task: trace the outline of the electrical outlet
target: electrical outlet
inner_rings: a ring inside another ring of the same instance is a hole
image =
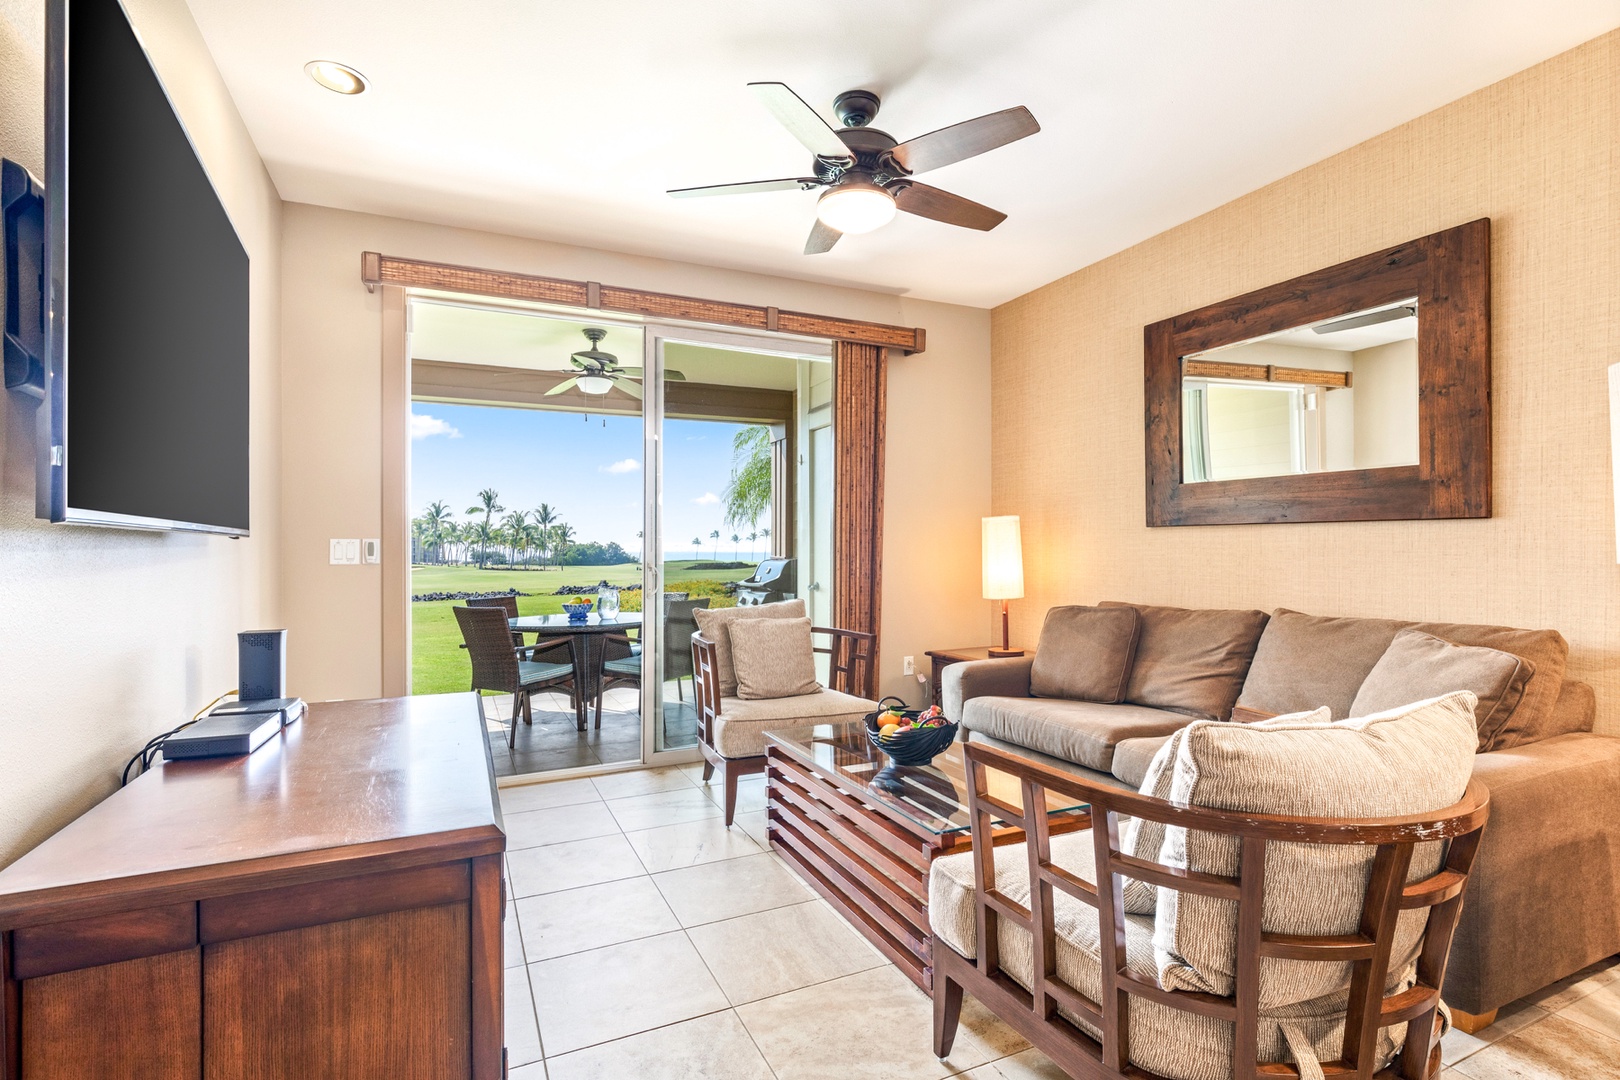
[[[914,676],[916,672],[915,660],[913,656],[906,656],[903,660],[904,667],[903,674],[906,676]]]

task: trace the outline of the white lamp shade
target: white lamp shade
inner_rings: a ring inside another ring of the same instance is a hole
[[[846,183],[825,192],[819,200],[817,214],[821,222],[843,234],[860,234],[873,231],[887,224],[895,217],[896,207],[893,197],[881,188],[869,183]]]
[[[584,375],[577,378],[577,386],[583,393],[593,395],[603,395],[609,392],[613,386],[612,379],[597,375]]]
[[[1014,599],[1023,597],[1024,591],[1020,520],[1017,515],[982,518],[983,579],[983,596],[987,599]]]

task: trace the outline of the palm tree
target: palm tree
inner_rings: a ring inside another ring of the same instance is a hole
[[[484,517],[480,539],[492,538],[491,521],[494,514],[506,510],[498,501],[498,494],[493,488],[486,488],[478,493],[479,504],[469,508],[466,512],[470,514],[483,513]],[[483,569],[487,555],[487,540],[479,558],[479,567]]]
[[[733,439],[731,476],[722,498],[726,524],[740,526],[754,524],[770,509],[772,497],[771,459],[771,440],[769,428],[758,425],[749,425],[737,430]]]
[[[714,541],[714,548],[713,557],[717,562],[718,556],[718,545],[721,535],[719,530],[712,530],[709,537]]]
[[[559,562],[566,557],[567,551],[573,542],[575,534],[574,528],[566,523],[558,522],[551,530],[553,544]]]
[[[508,514],[502,520],[502,526],[506,533],[511,549],[511,558],[510,563],[515,566],[517,548],[528,525],[528,512],[519,510]]]
[[[751,546],[751,556],[758,553],[755,545],[759,537],[759,533],[756,531],[752,531],[746,536]]]
[[[730,538],[734,545],[734,561],[738,561],[740,556],[740,544],[741,538],[738,534],[733,533]]]
[[[470,523],[471,533],[469,539],[477,548],[479,568],[483,568],[487,559],[489,548],[496,545],[498,537],[498,531],[487,521]]]
[[[520,535],[520,546],[525,554],[525,566],[531,566],[526,553],[539,546],[542,532],[538,525],[530,520],[523,525]]]
[[[424,539],[425,544],[434,550],[438,561],[442,563],[443,559],[442,550],[448,539],[447,527],[452,525],[454,516],[442,500],[436,500],[425,510],[423,519],[425,524]]]
[[[557,523],[558,518],[555,510],[546,503],[542,503],[537,509],[532,512],[534,522],[539,527],[541,537],[540,542],[542,554],[542,566],[544,566],[546,555],[549,550],[551,527]]]
[[[701,558],[700,548],[701,546],[701,537],[694,537],[693,543],[694,547],[694,559],[695,561]]]

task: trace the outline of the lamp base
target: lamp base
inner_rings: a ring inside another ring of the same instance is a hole
[[[1025,655],[1025,651],[1021,649],[1001,648],[992,647],[988,649],[988,656],[991,658],[1007,658],[1020,657]]]

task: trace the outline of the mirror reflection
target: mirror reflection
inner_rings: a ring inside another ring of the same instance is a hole
[[[1182,467],[1184,483],[1416,465],[1418,461],[1418,326],[1416,298],[1274,333],[1261,338],[1186,356],[1182,359]]]

